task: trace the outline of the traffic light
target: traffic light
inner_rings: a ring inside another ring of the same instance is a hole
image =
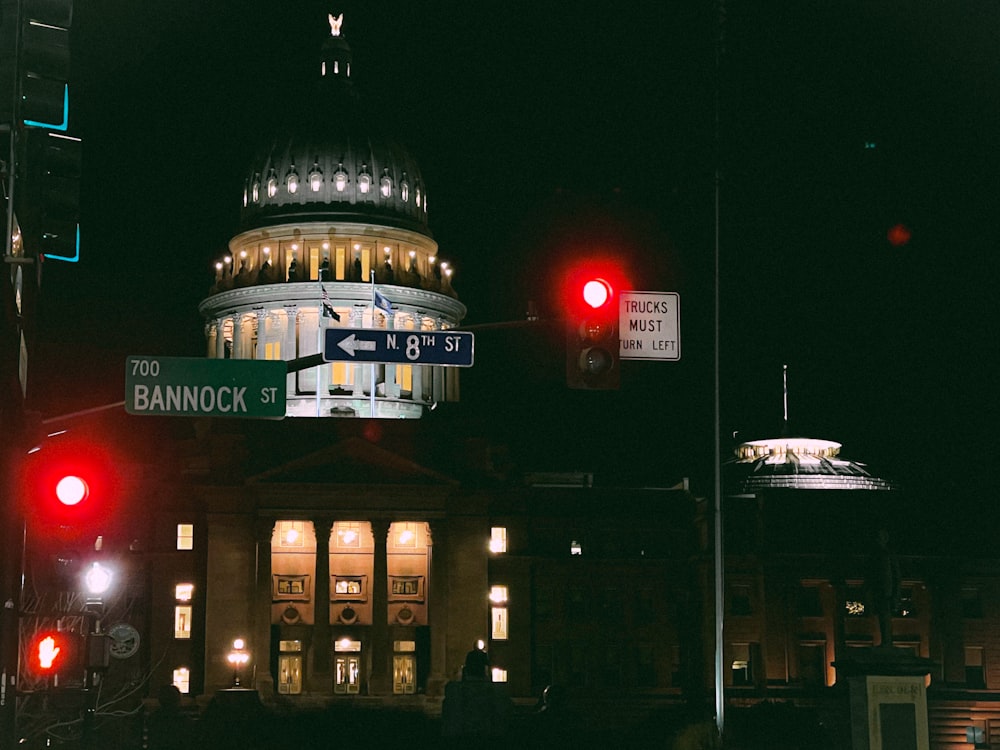
[[[104,446],[92,438],[63,435],[45,440],[37,451],[25,457],[21,479],[21,504],[24,515],[32,526],[48,536],[75,537],[86,538],[88,547],[94,535],[107,534],[117,508],[118,472],[114,458]]]
[[[21,15],[20,79],[21,89],[20,116],[25,125],[60,131],[67,131],[69,119],[69,80],[70,58],[69,33],[72,17],[72,0],[22,0]]]
[[[46,629],[37,632],[30,642],[27,656],[29,672],[37,676],[46,677],[69,674],[79,668],[80,648],[80,637],[76,632]]]
[[[79,261],[79,215],[82,145],[79,138],[44,130],[31,130],[26,133],[26,151],[22,166],[22,182],[19,190],[15,193],[17,213],[22,230],[23,241],[28,255],[73,262]]]
[[[566,379],[568,387],[578,389],[601,390],[618,389],[620,380],[619,341],[618,336],[618,291],[605,275],[580,273],[571,281],[569,297],[566,304],[568,319],[566,335]]]

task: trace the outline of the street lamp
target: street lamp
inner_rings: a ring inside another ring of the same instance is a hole
[[[250,654],[245,649],[245,642],[243,638],[238,638],[233,641],[233,648],[227,657],[229,662],[233,667],[233,687],[236,688],[240,687],[240,669],[249,662]]]

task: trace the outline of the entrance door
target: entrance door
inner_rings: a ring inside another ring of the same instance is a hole
[[[278,670],[279,674],[278,694],[297,695],[302,693],[302,658],[300,654],[283,654],[279,656]]]
[[[335,665],[335,679],[334,690],[335,694],[358,694],[360,687],[360,657],[356,655],[337,655]]]
[[[414,694],[416,687],[416,660],[414,655],[406,654],[408,655],[393,655],[393,694]]]

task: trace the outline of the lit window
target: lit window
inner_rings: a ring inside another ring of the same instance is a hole
[[[507,674],[507,670],[503,669],[499,667],[493,667],[491,670],[491,676],[492,682],[497,683],[504,683],[508,681]]]
[[[358,189],[363,194],[367,194],[370,190],[372,182],[371,175],[367,173],[367,168],[364,164],[358,178]]]
[[[752,686],[754,683],[754,660],[756,644],[742,643],[744,644],[733,644],[733,660],[731,664],[732,670],[732,684],[735,686]]]
[[[245,185],[243,193],[243,207],[247,207],[248,203],[248,190],[246,186],[247,185]]]
[[[335,188],[339,192],[343,192],[346,188],[348,180],[348,177],[346,173],[343,169],[342,163],[338,165],[338,169],[335,173],[333,179]]]
[[[347,638],[341,638],[335,642],[335,651],[339,653],[346,653],[361,652],[361,642]]]
[[[396,547],[414,548],[416,545],[416,533],[415,524],[411,523],[396,523],[392,525],[398,530],[396,538]]]
[[[403,652],[407,653],[416,651],[416,646],[415,641],[409,640],[398,640],[393,642],[393,650],[396,652]]]
[[[489,547],[490,551],[496,554],[507,552],[507,531],[506,527],[492,527]]]
[[[302,521],[282,521],[278,523],[278,535],[280,547],[304,547],[304,526]]]
[[[308,175],[309,186],[312,192],[319,192],[322,185],[322,172],[319,167],[318,162],[314,162],[314,164]]]
[[[175,639],[190,639],[191,633],[192,607],[189,605],[177,605],[175,608],[175,618],[174,635]]]
[[[392,189],[392,181],[388,174],[388,170],[386,170],[380,181],[380,188],[382,196],[387,198],[390,197]]]
[[[260,185],[259,181],[256,176],[252,184],[252,202],[258,202],[260,197]]]
[[[190,673],[188,668],[184,667],[180,667],[173,670],[172,684],[177,688],[180,693],[187,694],[190,692]]]
[[[176,548],[179,550],[193,550],[193,546],[194,528],[193,524],[177,524],[177,531]]]
[[[297,191],[299,183],[299,178],[297,173],[293,167],[286,177],[286,185],[287,189],[290,194],[295,194]]]
[[[359,524],[356,522],[335,522],[337,548],[358,548],[360,544]]]
[[[418,207],[422,206],[421,205],[422,199],[421,189],[418,184],[415,188],[415,202]]]
[[[508,599],[508,588],[504,585],[495,585],[490,588],[489,600],[496,604],[506,603]]]
[[[582,545],[576,540],[571,541],[571,555],[582,555]]]
[[[404,177],[400,184],[400,197],[403,202],[407,202],[409,197],[409,184],[405,177],[405,172]]]
[[[278,182],[277,178],[272,169],[272,171],[268,178],[267,183],[267,193],[268,197],[273,197],[276,195]]]
[[[182,602],[187,602],[191,601],[193,593],[193,584],[189,583],[178,583],[175,588],[175,600]]]
[[[491,638],[494,640],[507,640],[508,636],[508,607],[491,607]]]
[[[863,601],[856,599],[849,599],[845,601],[845,614],[852,617],[861,617],[865,615],[866,611],[865,605]]]

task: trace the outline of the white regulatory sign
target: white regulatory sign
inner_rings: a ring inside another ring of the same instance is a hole
[[[656,360],[679,361],[680,355],[679,293],[673,292],[622,291],[620,295],[619,320],[619,339],[620,359],[639,360]]]

